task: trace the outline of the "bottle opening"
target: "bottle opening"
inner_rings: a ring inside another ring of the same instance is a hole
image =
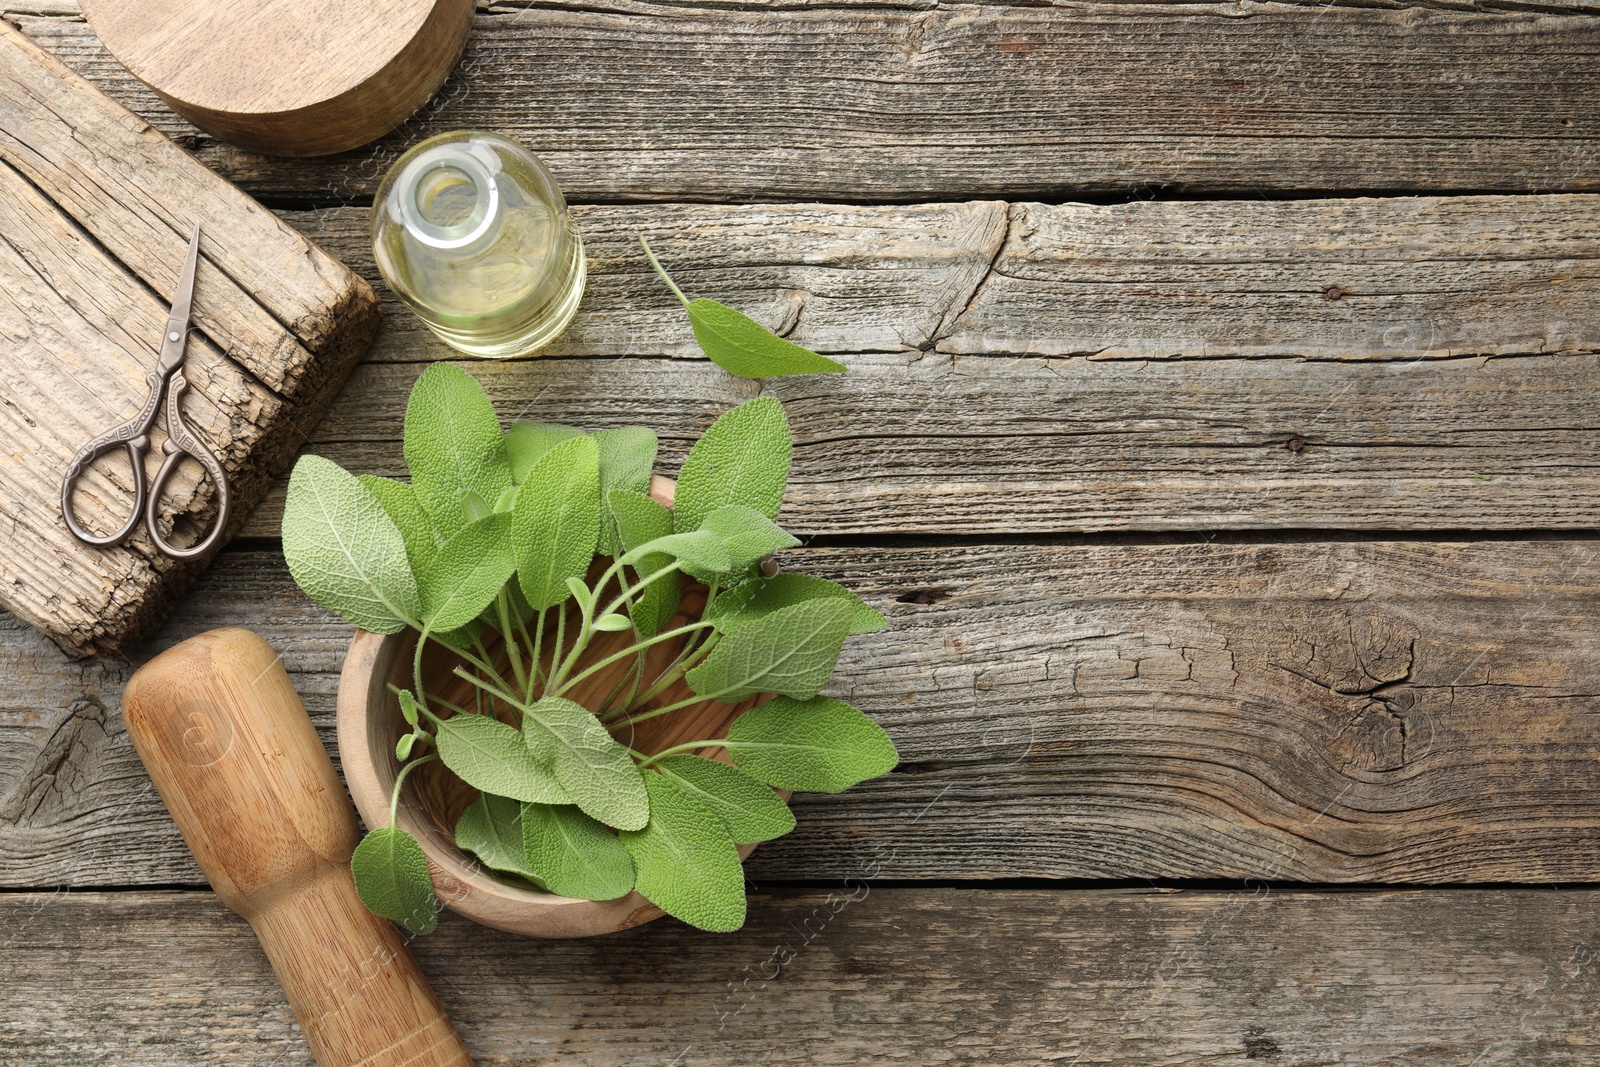
[[[403,224],[419,240],[438,249],[458,249],[474,243],[490,230],[500,211],[500,196],[495,177],[467,144],[442,144],[412,160],[398,179],[392,197]]]

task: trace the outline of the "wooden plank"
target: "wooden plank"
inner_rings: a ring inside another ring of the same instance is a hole
[[[490,127],[521,139],[547,158],[574,199],[844,199],[882,201],[980,196],[1052,199],[1153,190],[1247,195],[1311,190],[1536,191],[1600,189],[1600,114],[1592,105],[1600,78],[1600,21],[1583,5],[1540,5],[1579,14],[1280,4],[870,5],[687,5],[605,0],[585,5],[506,4],[480,11],[461,71],[423,115],[378,145],[341,158],[339,165],[268,159],[202,138],[193,142],[204,161],[258,194],[323,200],[369,195],[398,152],[424,135],[458,127]],[[77,19],[25,15],[33,0],[7,3],[29,32],[173,134],[192,134],[110,59]]]
[[[882,721],[903,753],[900,771],[842,795],[798,798],[799,830],[753,854],[754,879],[844,877],[887,848],[886,878],[1253,878],[1318,882],[1592,881],[1600,878],[1600,634],[1594,611],[1600,541],[1459,543],[1120,544],[806,549],[790,565],[845,582],[891,618],[888,631],[851,640],[841,661],[835,690]],[[191,883],[198,877],[166,814],[148,787],[114,710],[131,664],[71,661],[13,624],[0,644],[0,876],[15,886]],[[246,620],[282,653],[325,738],[349,627],[296,594],[276,552],[229,552],[147,653],[203,630]]]
[[[836,890],[785,890],[754,895],[749,924],[738,934],[709,936],[666,920],[604,939],[543,941],[502,936],[452,916],[412,947],[477,1063],[686,1064],[712,1065],[993,1062],[1127,1065],[1211,1063],[1384,1064],[1399,1067],[1582,1067],[1594,1061],[1600,1016],[1593,936],[1596,890],[1310,893],[1251,887],[1231,892],[898,889],[861,877]],[[127,1067],[223,1062],[243,1067],[312,1067],[304,1043],[249,928],[204,892],[17,895],[0,898],[11,1008],[0,1034],[0,1058],[45,1067],[101,1062]]]
[[[371,288],[260,206],[218,178],[9,26],[0,26],[0,309],[0,374],[8,383],[0,411],[0,489],[7,529],[0,543],[0,603],[77,652],[107,652],[145,637],[198,568],[164,559],[144,534],[112,550],[77,543],[61,520],[61,480],[80,447],[136,415],[150,399],[150,377],[194,221],[206,227],[196,276],[194,325],[202,332],[185,372],[192,389],[184,411],[228,472],[241,520],[289,458],[376,330],[378,306]],[[133,471],[119,455],[97,467],[76,492],[77,515],[92,532],[114,532],[132,506]],[[197,503],[198,463],[163,501],[162,518],[170,525]],[[164,454],[153,446],[145,459],[152,477]],[[164,444],[165,422],[153,443]]]
[[[527,416],[601,426],[639,420],[662,431],[670,465],[713,418],[756,388],[704,363],[677,306],[636,250],[644,232],[694,293],[730,301],[799,342],[845,359],[850,375],[769,381],[765,388],[788,403],[799,441],[789,520],[805,534],[960,533],[1306,528],[1372,529],[1597,528],[1600,520],[1595,394],[1600,334],[1600,196],[1162,203],[1106,207],[979,202],[908,207],[655,205],[579,209],[594,272],[576,325],[548,356],[529,362],[469,364],[508,418]],[[362,472],[399,474],[401,415],[418,367],[394,364],[448,356],[402,308],[392,303],[384,334],[312,438],[312,448]],[[370,274],[362,209],[289,213],[308,235]],[[275,537],[282,497],[275,493],[247,526],[252,536]]]

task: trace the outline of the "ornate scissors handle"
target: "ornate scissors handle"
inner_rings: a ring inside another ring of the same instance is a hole
[[[168,381],[166,410],[168,439],[162,444],[165,457],[152,482],[144,504],[145,521],[149,535],[159,551],[170,558],[182,560],[197,557],[209,551],[224,534],[231,508],[229,483],[220,461],[194,434],[183,420],[181,412],[181,397],[189,386],[183,372],[180,368]],[[185,455],[197,460],[213,484],[217,496],[215,517],[209,533],[200,541],[186,549],[173,546],[161,536],[157,519],[158,505],[167,481],[175,472]]]
[[[146,510],[147,489],[145,482],[144,457],[150,446],[149,432],[155,421],[161,398],[164,377],[159,368],[146,378],[149,393],[145,405],[137,415],[113,429],[94,438],[77,453],[68,468],[62,484],[62,514],[69,529],[81,542],[98,547],[108,547],[122,543],[139,524]],[[120,446],[125,447],[131,463],[134,488],[133,505],[127,520],[117,531],[105,536],[92,535],[77,522],[72,505],[73,490],[77,481],[96,458]]]

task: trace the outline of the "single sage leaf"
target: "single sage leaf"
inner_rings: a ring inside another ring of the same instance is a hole
[[[535,463],[521,486],[513,515],[512,535],[519,584],[530,605],[540,611],[564,602],[570,594],[566,580],[585,576],[596,548],[600,515],[597,446],[591,437],[578,437],[556,444]]]
[[[569,577],[566,581],[567,587],[581,609],[588,610],[593,604],[593,593],[582,579],[575,577]]]
[[[757,379],[788,375],[844,372],[845,366],[780,337],[745,314],[713,300],[700,298],[689,302],[687,310],[695,338],[706,355],[720,367],[737,376]]]
[[[834,598],[802,602],[752,621],[723,636],[701,664],[687,673],[686,678],[695,693],[730,703],[765,691],[803,699],[815,696],[831,675],[854,614],[850,605]]]
[[[607,632],[618,632],[629,629],[632,624],[629,618],[620,614],[612,613],[595,620],[593,625],[596,630]]]
[[[410,691],[400,690],[397,694],[397,698],[403,717],[408,724],[414,727],[419,723],[420,716],[418,706],[414,696]]]
[[[489,513],[502,492],[512,484],[511,469],[498,419],[481,385],[465,371],[446,363],[435,363],[422,374],[412,391],[405,416],[403,450],[417,496],[441,533],[448,538],[471,521],[465,501],[468,492],[474,494],[484,515]]]
[[[528,865],[538,873],[546,888],[559,895],[590,900],[608,900],[628,894],[634,886],[634,871],[628,851],[615,834],[576,807],[569,805],[527,804],[522,811],[523,851]]]
[[[850,604],[853,612],[849,632],[853,634],[875,632],[884,629],[887,623],[883,616],[842,585],[810,575],[786,572],[771,578],[753,578],[720,593],[703,614],[705,621],[712,622],[724,633],[731,632],[746,623],[803,601],[834,598]]]
[[[666,555],[681,561],[687,570],[714,575],[728,573],[733,567],[732,560],[721,540],[715,533],[707,530],[697,530],[692,532],[671,534],[654,539],[630,551],[629,555],[638,554],[632,561],[636,566],[639,560],[652,555]]]
[[[677,785],[714,812],[723,821],[735,843],[742,844],[766,841],[786,834],[796,826],[795,817],[781,797],[769,786],[735,767],[723,762],[689,754],[666,757],[657,764],[663,773],[674,779]]]
[[[507,487],[500,495],[495,502],[493,508],[494,513],[505,513],[511,511],[514,506],[518,491],[518,486],[514,485]]]
[[[526,709],[523,728],[524,741],[537,759],[549,762],[572,801],[592,817],[618,829],[639,829],[648,821],[648,798],[628,750],[612,738],[594,714],[572,701],[558,697],[545,697]]]
[[[417,735],[413,733],[404,735],[397,741],[395,750],[397,759],[402,762],[408,759],[417,740]]]
[[[443,720],[436,728],[436,746],[445,765],[467,784],[482,791],[521,801],[565,804],[571,799],[551,767],[530,750],[518,730],[489,716],[474,714],[458,714]]]
[[[564,441],[584,436],[584,432],[574,427],[558,424],[520,420],[514,423],[505,440],[506,447],[514,481],[520,486],[535,463],[551,449]]]
[[[424,622],[431,631],[448,632],[469,624],[494,600],[515,571],[511,542],[512,515],[496,514],[470,524],[447,541],[419,577]]]
[[[672,511],[643,493],[617,490],[608,494],[611,513],[616,523],[621,550],[629,551],[671,533],[673,526]],[[648,639],[667,627],[678,610],[681,591],[676,575],[669,575],[647,585],[630,606],[629,613],[639,640]],[[673,562],[666,554],[644,554],[634,563],[636,577],[641,580],[655,574]]]
[[[593,435],[598,447],[598,459],[602,507],[601,528],[598,549],[601,554],[615,558],[620,550],[615,520],[610,512],[609,495],[612,491],[627,491],[643,494],[648,490],[658,447],[657,434],[644,427],[628,426],[615,429],[596,431]]]
[[[743,871],[737,847],[725,824],[713,811],[666,776],[646,771],[642,776],[648,790],[650,814],[648,825],[641,830],[623,831],[618,835],[632,858],[639,892],[667,913],[701,929],[722,932],[737,930],[743,925],[746,909]]]
[[[410,484],[387,478],[361,474],[357,479],[376,496],[401,533],[413,574],[420,574],[443,541]]]
[[[401,533],[373,492],[335,464],[319,456],[305,455],[298,461],[291,476],[282,523],[283,550],[290,573],[306,595],[358,627],[379,634],[395,633],[413,623],[419,615],[419,595]]]
[[[737,717],[730,728],[725,745],[733,761],[756,778],[780,789],[836,793],[893,769],[899,757],[889,736],[863,712],[841,701],[823,697],[802,701],[778,697]]]
[[[758,397],[726,412],[695,442],[679,473],[673,511],[676,531],[696,531],[712,511],[730,504],[743,504],[770,518],[777,518],[790,468],[792,445],[788,423],[782,404],[772,397]]]
[[[466,808],[456,824],[455,839],[457,846],[470,853],[491,869],[517,875],[542,887],[542,881],[526,861],[524,853],[522,816],[523,802],[486,793]]]
[[[439,908],[433,889],[425,856],[420,846],[411,835],[396,827],[383,827],[367,834],[354,850],[351,861],[357,891],[363,903],[374,913],[402,924],[414,933],[425,934],[435,930]]]
[[[761,513],[745,505],[731,503],[712,512],[702,521],[701,529],[712,532],[721,540],[731,559],[731,572],[742,573],[769,554],[799,545],[799,541]]]

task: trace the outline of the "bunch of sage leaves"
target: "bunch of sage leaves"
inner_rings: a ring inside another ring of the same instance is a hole
[[[438,909],[421,846],[394,822],[404,781],[415,768],[437,760],[479,794],[455,826],[456,844],[491,869],[561,895],[602,901],[637,890],[664,911],[705,930],[734,931],[745,921],[745,893],[738,846],[779,837],[796,824],[778,790],[837,792],[892,769],[898,756],[885,731],[849,704],[821,696],[847,636],[883,628],[884,618],[836,582],[796,573],[763,574],[770,556],[799,543],[774,522],[788,477],[792,447],[786,414],[777,399],[758,397],[723,414],[692,447],[681,468],[671,509],[647,495],[657,453],[657,435],[641,426],[595,431],[520,420],[504,433],[488,398],[473,376],[442,362],[427,369],[414,387],[404,420],[404,453],[411,481],[352,475],[323,457],[303,455],[293,471],[281,530],[290,574],[310,597],[358,627],[380,634],[417,630],[412,689],[395,692],[409,732],[400,738],[388,824],[366,834],[351,859],[358,890],[367,907],[420,933],[433,930]],[[737,702],[764,692],[777,696],[735,718],[725,737],[701,739],[646,755],[616,739],[638,723],[708,701]],[[450,703],[426,690],[422,650],[430,642],[446,646],[463,662],[457,671],[488,703],[489,713]],[[602,707],[585,707],[571,700],[575,684],[615,663],[632,661],[625,682]],[[707,586],[701,617],[677,623],[682,573]],[[597,634],[631,631],[633,644],[598,661],[584,655]],[[667,641],[682,641],[681,653],[655,678],[644,677],[648,649]],[[693,695],[661,703],[680,680]],[[732,763],[695,754],[724,748]],[[497,633],[504,656],[488,652]]]

